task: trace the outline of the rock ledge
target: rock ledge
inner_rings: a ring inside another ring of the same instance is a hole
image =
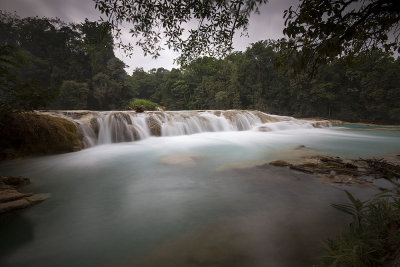
[[[50,197],[50,194],[44,194],[22,193],[16,190],[18,189],[16,188],[26,185],[30,183],[29,178],[18,176],[0,176],[0,214],[11,211],[28,207],[38,203]]]

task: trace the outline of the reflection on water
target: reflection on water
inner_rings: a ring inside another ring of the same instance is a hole
[[[342,191],[321,183],[311,176],[276,167],[258,167],[244,168],[256,163],[293,155],[288,151],[303,144],[313,151],[331,153],[349,157],[388,154],[400,150],[399,133],[395,131],[382,132],[345,129],[304,129],[275,132],[238,132],[206,133],[186,136],[151,138],[136,142],[100,146],[74,153],[3,163],[0,167],[1,174],[25,175],[33,179],[34,183],[29,190],[52,193],[52,198],[25,211],[0,217],[0,266],[242,266],[246,265],[263,266],[310,266],[321,251],[321,240],[338,232],[346,219],[330,207],[329,203],[343,201],[345,197]],[[371,189],[350,188],[363,195],[371,194]]]
[[[3,257],[13,253],[17,248],[26,243],[32,242],[34,238],[33,226],[33,222],[21,215],[22,213],[18,212],[14,214],[3,214],[0,218],[0,225],[7,225],[7,227],[0,227],[0,237],[3,239],[1,243],[0,250],[0,265],[3,266],[2,261]],[[9,237],[12,232],[12,237],[5,239],[8,235]]]

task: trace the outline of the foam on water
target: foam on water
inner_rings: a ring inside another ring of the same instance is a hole
[[[91,147],[97,144],[106,144],[124,142],[129,142],[146,139],[152,136],[175,136],[190,135],[199,133],[210,132],[249,131],[251,130],[260,131],[276,131],[296,129],[304,129],[318,127],[330,127],[329,121],[315,122],[295,119],[291,117],[272,115],[257,111],[237,110],[210,110],[208,111],[163,111],[139,113],[132,111],[113,111],[107,112],[85,111],[54,111],[50,112],[51,115],[58,116],[71,120],[79,127],[83,136],[83,141],[86,147]]]

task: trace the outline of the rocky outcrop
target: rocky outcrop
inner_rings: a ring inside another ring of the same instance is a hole
[[[151,135],[156,136],[161,136],[161,124],[159,120],[157,120],[154,116],[150,116],[146,118],[146,121],[151,133]]]
[[[48,146],[40,148],[21,145],[16,149],[11,145],[9,152],[20,154],[16,156],[59,153],[78,150],[84,147],[90,147],[100,144],[122,142],[129,142],[143,139],[153,136],[187,135],[204,132],[217,131],[237,131],[256,130],[264,132],[292,129],[331,126],[329,121],[303,121],[290,117],[267,114],[256,110],[198,110],[176,111],[146,111],[139,113],[135,111],[116,111],[62,110],[52,110],[48,111],[29,112],[30,120],[21,120],[28,125],[40,126],[38,132],[45,133],[51,137],[46,139],[55,141],[55,135],[68,136],[70,131],[79,140],[60,140]],[[57,124],[56,131],[44,122],[47,120]],[[42,144],[41,136],[37,142],[28,140],[27,144]],[[28,133],[23,136],[35,136],[36,130],[33,134],[26,129],[22,129]],[[13,131],[25,127],[20,123]],[[70,124],[66,132],[65,124]],[[9,139],[15,137],[10,133]],[[18,139],[15,143],[22,144]],[[54,146],[58,144],[62,148]],[[28,113],[23,113],[26,117]],[[71,147],[71,141],[74,143]],[[44,117],[39,118],[34,116]]]
[[[290,119],[283,116],[282,115],[279,119],[277,116],[275,116],[258,111],[251,111],[253,114],[260,118],[261,122],[264,123],[272,122],[276,122],[284,120],[288,120]]]
[[[17,113],[3,114],[0,119],[0,124],[2,124],[2,129],[0,132],[0,159],[8,159],[18,157],[37,155],[62,153],[76,151],[83,148],[83,144],[79,136],[79,132],[77,126],[72,122],[66,119],[60,117],[56,117],[44,114],[40,114],[33,112],[19,112]]]
[[[400,178],[399,166],[382,159],[368,159],[348,160],[344,160],[338,157],[324,156],[318,155],[316,156],[304,157],[301,162],[289,162],[281,160],[271,161],[269,165],[281,167],[287,167],[294,170],[317,175],[321,180],[325,182],[345,184],[357,184],[359,185],[372,184],[374,178],[390,178],[395,177]]]
[[[312,121],[312,123],[313,127],[318,128],[324,128],[329,127],[331,126],[331,122],[327,120],[318,120],[316,121]]]
[[[17,176],[0,176],[0,214],[2,213],[9,212],[14,210],[21,209],[31,206],[40,202],[50,197],[50,194],[44,194],[22,193],[16,190],[18,189],[16,188],[26,185],[30,183],[30,180],[28,178]]]

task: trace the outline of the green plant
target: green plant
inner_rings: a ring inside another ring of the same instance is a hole
[[[328,254],[323,257],[321,261],[321,266],[353,266],[357,267],[370,266],[380,266],[386,262],[390,262],[398,251],[400,244],[400,184],[394,180],[387,178],[395,187],[391,190],[387,190],[381,193],[377,194],[369,200],[363,201],[356,198],[350,193],[346,191],[350,203],[346,204],[331,204],[334,208],[351,215],[353,219],[347,231],[341,234],[335,239],[330,239],[324,244],[327,250]]]
[[[134,110],[138,112],[142,112],[146,110],[150,110],[151,111],[156,110],[157,104],[148,100],[142,99],[135,99],[131,101],[130,101],[127,106],[126,108],[130,110]]]

